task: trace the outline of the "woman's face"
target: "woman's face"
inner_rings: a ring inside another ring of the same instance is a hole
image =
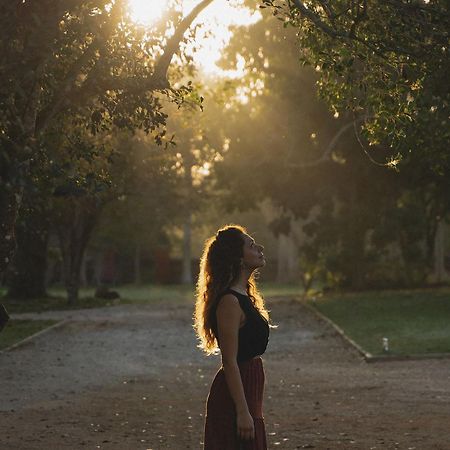
[[[250,236],[246,234],[243,235],[244,242],[243,251],[243,255],[242,259],[244,267],[248,269],[253,270],[264,266],[266,262],[264,256],[263,251],[264,247],[256,243],[254,239]]]

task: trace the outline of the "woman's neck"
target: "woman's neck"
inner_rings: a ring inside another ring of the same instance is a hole
[[[248,273],[243,271],[240,276],[238,280],[231,285],[230,288],[236,291],[245,295],[247,295],[247,291],[248,281],[250,277],[251,273]]]
[[[246,285],[245,287],[241,285],[236,284],[232,284],[234,285],[230,286],[231,289],[241,294],[246,295],[247,295],[247,289]]]

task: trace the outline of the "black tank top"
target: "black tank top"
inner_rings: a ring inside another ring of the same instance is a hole
[[[246,318],[245,324],[239,329],[237,362],[240,362],[248,360],[256,356],[263,354],[266,350],[269,338],[269,325],[267,320],[260,313],[248,296],[235,291],[230,288],[221,295],[230,293],[237,297],[241,307],[245,314]],[[212,328],[220,347],[217,329],[217,321],[216,312],[214,309],[213,314],[213,324]]]

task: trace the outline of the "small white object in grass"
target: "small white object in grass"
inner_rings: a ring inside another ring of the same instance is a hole
[[[383,337],[382,339],[383,351],[385,352],[389,352],[389,341],[387,337]]]

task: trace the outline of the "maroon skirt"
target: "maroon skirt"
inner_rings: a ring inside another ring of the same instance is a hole
[[[222,366],[216,374],[211,386],[206,405],[205,429],[204,438],[204,450],[267,450],[266,435],[262,408],[263,400],[265,376],[261,357],[257,357],[238,364],[249,411],[254,420],[255,438],[251,440],[240,440],[237,435],[235,405],[228,388],[223,368]]]

